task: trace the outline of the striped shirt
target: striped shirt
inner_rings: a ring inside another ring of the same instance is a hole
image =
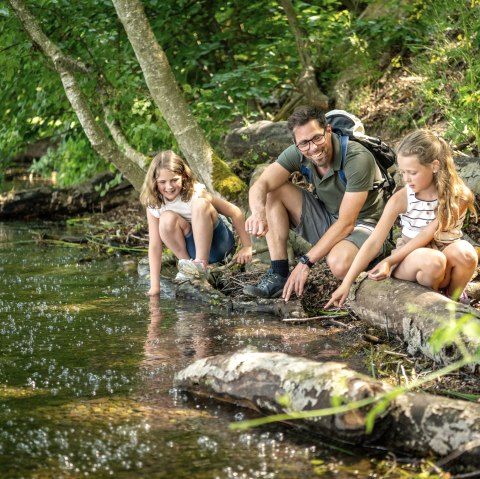
[[[407,198],[407,211],[403,214],[400,215],[400,219],[402,227],[402,234],[410,238],[414,238],[432,221],[436,218],[436,213],[435,211],[438,205],[438,200],[436,199],[426,201],[417,199],[414,191],[406,184]]]

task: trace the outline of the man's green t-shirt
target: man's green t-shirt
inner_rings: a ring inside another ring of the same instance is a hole
[[[291,173],[300,171],[309,184],[313,184],[314,192],[330,214],[338,216],[341,202],[345,192],[357,192],[368,191],[368,195],[357,219],[369,222],[377,222],[380,217],[385,205],[382,189],[373,189],[374,184],[383,182],[381,173],[372,154],[360,144],[354,141],[348,141],[347,151],[343,169],[347,182],[346,186],[340,177],[339,172],[341,168],[342,155],[341,148],[341,138],[337,135],[332,133],[333,159],[332,167],[322,178],[318,173],[314,164],[299,151],[295,145],[289,147],[281,153],[276,161]]]

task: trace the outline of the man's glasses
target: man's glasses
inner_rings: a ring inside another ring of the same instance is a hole
[[[317,146],[322,146],[326,141],[326,132],[322,133],[324,134],[318,134],[309,140],[304,140],[295,145],[299,150],[304,151],[308,151],[310,147],[310,143],[312,143]]]

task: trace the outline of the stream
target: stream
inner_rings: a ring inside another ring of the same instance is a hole
[[[373,469],[372,460],[352,451],[334,447],[318,437],[309,436],[291,426],[276,425],[239,432],[229,431],[229,423],[256,416],[251,412],[232,405],[190,398],[172,388],[173,374],[195,360],[210,355],[229,352],[249,346],[265,351],[277,351],[319,359],[340,359],[340,345],[320,327],[283,323],[274,317],[250,315],[234,316],[186,301],[176,301],[171,282],[163,281],[161,298],[149,299],[145,294],[149,286],[140,282],[137,272],[138,256],[107,256],[82,247],[67,247],[36,241],[43,233],[75,234],[75,228],[57,224],[0,223],[0,478],[7,478],[199,478],[266,478],[369,477]]]

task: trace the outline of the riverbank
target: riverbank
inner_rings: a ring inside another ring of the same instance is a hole
[[[427,358],[418,356],[410,357],[401,341],[389,337],[386,333],[368,325],[356,318],[346,309],[338,312],[343,315],[335,318],[330,315],[322,317],[321,309],[340,282],[332,276],[325,263],[321,262],[312,271],[304,294],[301,301],[308,314],[317,318],[304,321],[305,328],[323,328],[325,336],[330,336],[337,346],[332,351],[333,355],[355,360],[362,364],[362,369],[367,369],[371,375],[395,385],[409,383],[438,368]],[[127,248],[144,248],[145,253],[148,246],[148,230],[143,209],[133,195],[127,203],[104,213],[89,215],[90,220],[96,229],[97,235],[103,235],[107,246],[123,246]],[[473,400],[480,400],[478,393],[480,386],[478,378],[465,372],[457,372],[443,377],[421,389],[432,393],[455,396],[468,395]],[[480,242],[480,224],[470,223],[464,230],[473,241]],[[238,271],[230,274],[236,278],[235,283],[242,284],[246,281],[254,281],[251,276]],[[480,310],[480,302],[471,305]],[[315,353],[307,355],[311,359],[315,359]],[[234,289],[228,294],[236,294]]]

